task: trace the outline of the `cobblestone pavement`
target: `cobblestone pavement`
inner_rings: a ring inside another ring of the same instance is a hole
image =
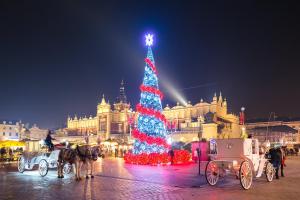
[[[77,183],[72,175],[67,176],[63,179],[57,179],[56,175],[56,171],[50,171],[46,177],[40,177],[37,171],[27,171],[22,174],[18,173],[15,166],[0,168],[0,199],[52,199],[56,200],[61,199],[81,199],[85,200],[98,199],[180,199],[206,199],[213,200],[222,199],[226,200],[239,199],[254,200],[267,199],[300,199],[300,193],[299,189],[300,179],[300,158],[290,158],[287,162],[286,177],[267,183],[264,177],[253,182],[253,187],[247,191],[242,190],[238,180],[228,177],[222,180],[217,186],[213,187],[208,186],[205,181],[203,176],[197,176],[197,165],[194,164],[186,166],[168,166],[162,167],[126,165],[119,159],[106,159],[97,163],[96,171],[96,175],[94,179],[84,179]]]

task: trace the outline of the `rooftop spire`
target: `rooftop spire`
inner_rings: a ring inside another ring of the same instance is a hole
[[[122,79],[120,87],[119,96],[118,96],[116,101],[118,102],[116,103],[127,103],[127,98],[125,93],[124,80]]]
[[[216,92],[215,94],[214,92],[213,102],[216,102],[217,100]]]
[[[104,94],[103,94],[101,102],[102,105],[106,104],[105,98]]]
[[[219,102],[222,102],[223,101],[221,91],[219,97]]]

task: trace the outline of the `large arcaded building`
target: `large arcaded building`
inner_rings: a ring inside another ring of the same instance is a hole
[[[127,101],[126,95],[125,94],[124,83],[122,80],[120,90],[120,94],[116,101],[112,107],[110,103],[106,101],[104,95],[103,96],[101,102],[97,106],[97,113],[95,117],[89,116],[91,117],[81,117],[79,118],[76,116],[73,118],[68,117],[67,126],[67,130],[70,134],[83,135],[88,133],[91,134],[99,135],[102,139],[106,139],[116,137],[124,137],[129,136],[129,127],[128,118],[134,114],[130,108],[130,104]]]
[[[171,126],[171,132],[172,130],[171,138],[176,141],[181,141],[186,142],[193,141],[197,141],[199,137],[207,139],[218,138],[236,138],[241,137],[242,133],[242,125],[239,124],[239,117],[233,114],[229,114],[227,108],[227,100],[222,98],[221,93],[218,98],[215,94],[210,103],[206,102],[201,99],[199,103],[192,105],[188,102],[187,106],[182,106],[178,104],[172,108],[167,105],[164,109],[164,113],[166,117],[169,121],[173,123],[173,126]]]
[[[178,104],[173,107],[166,106],[162,111],[171,125],[168,128],[171,134],[167,137],[172,137],[172,141],[179,141],[188,142],[198,140],[198,135],[201,126],[201,137],[206,139],[217,138],[225,138],[240,137],[242,128],[236,115],[229,114],[227,110],[227,103],[226,99],[223,100],[221,93],[218,98],[215,94],[210,103],[206,102],[202,100],[198,103],[194,105],[188,104],[184,106]],[[68,118],[67,125],[67,130],[69,134],[82,135],[89,133],[100,136],[102,139],[115,138],[127,138],[130,134],[129,120],[135,114],[130,107],[125,94],[124,84],[122,80],[120,90],[120,94],[113,106],[102,97],[101,101],[97,106],[97,114],[93,117],[80,117]]]

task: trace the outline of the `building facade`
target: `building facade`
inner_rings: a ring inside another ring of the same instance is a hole
[[[129,118],[133,116],[134,114],[126,97],[124,83],[122,80],[120,89],[120,93],[116,100],[116,102],[112,105],[105,100],[104,94],[101,101],[97,106],[97,111],[96,116],[92,117],[80,117],[79,119],[76,115],[74,118],[68,117],[67,124],[67,129],[68,135],[83,135],[87,134],[94,135],[98,135],[102,139],[106,140],[110,138],[122,138],[126,139],[130,135]]]
[[[299,144],[300,142],[300,122],[299,120],[293,121],[295,120],[292,120],[288,121],[265,121],[246,123],[247,132],[253,136],[253,137],[258,139],[260,142],[269,141],[273,143]]]
[[[241,137],[242,131],[242,125],[239,124],[239,117],[233,114],[228,113],[227,104],[227,100],[222,97],[221,92],[218,98],[216,94],[215,94],[211,102],[206,102],[201,99],[199,103],[192,106],[190,102],[185,106],[179,105],[179,103],[175,106],[171,108],[168,104],[165,108],[163,112],[170,124],[172,124],[170,128],[172,141],[178,141],[185,142],[198,141],[200,137],[200,139],[205,139],[207,140],[215,138],[236,138]]]
[[[21,136],[22,129],[24,128],[24,124],[21,123],[21,121],[0,121],[0,140],[19,140]]]
[[[227,100],[223,98],[221,94],[217,97],[216,93],[210,103],[206,102],[202,100],[193,106],[190,102],[185,106],[179,105],[179,103],[172,108],[168,105],[162,110],[168,122],[168,127],[172,141],[192,142],[199,139],[198,135],[201,127],[201,138],[207,139],[216,138],[232,138],[241,137],[241,127],[238,116],[228,113],[227,106]],[[96,116],[84,117],[68,117],[66,130],[69,136],[82,135],[88,134],[93,135],[97,135],[106,140],[110,138],[118,138],[129,139],[131,126],[130,128],[131,121],[136,120],[135,112],[133,112],[126,98],[124,86],[124,82],[122,80],[120,89],[120,93],[113,105],[106,101],[105,97],[103,96],[101,101],[97,106],[97,111]]]
[[[28,130],[27,137],[28,138],[32,140],[42,140],[46,139],[46,137],[48,133],[48,129],[42,129],[40,128],[35,124]]]

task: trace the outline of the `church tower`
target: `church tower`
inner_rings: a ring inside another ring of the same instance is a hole
[[[119,96],[116,99],[116,103],[114,105],[114,109],[118,111],[127,110],[131,107],[130,106],[128,102],[127,103],[127,98],[125,93],[124,80],[122,80],[121,83],[119,92]]]
[[[97,131],[103,139],[108,139],[110,134],[111,128],[111,107],[108,101],[107,103],[104,96],[104,93],[101,101],[102,102],[97,105],[97,116],[98,120],[97,127]]]
[[[217,110],[217,97],[216,93],[215,93],[212,101],[210,107],[209,111],[213,113],[215,113]]]
[[[124,80],[122,79],[119,92],[119,96],[117,98],[117,103],[122,103],[120,102],[124,103],[127,103],[127,98],[125,93]]]

